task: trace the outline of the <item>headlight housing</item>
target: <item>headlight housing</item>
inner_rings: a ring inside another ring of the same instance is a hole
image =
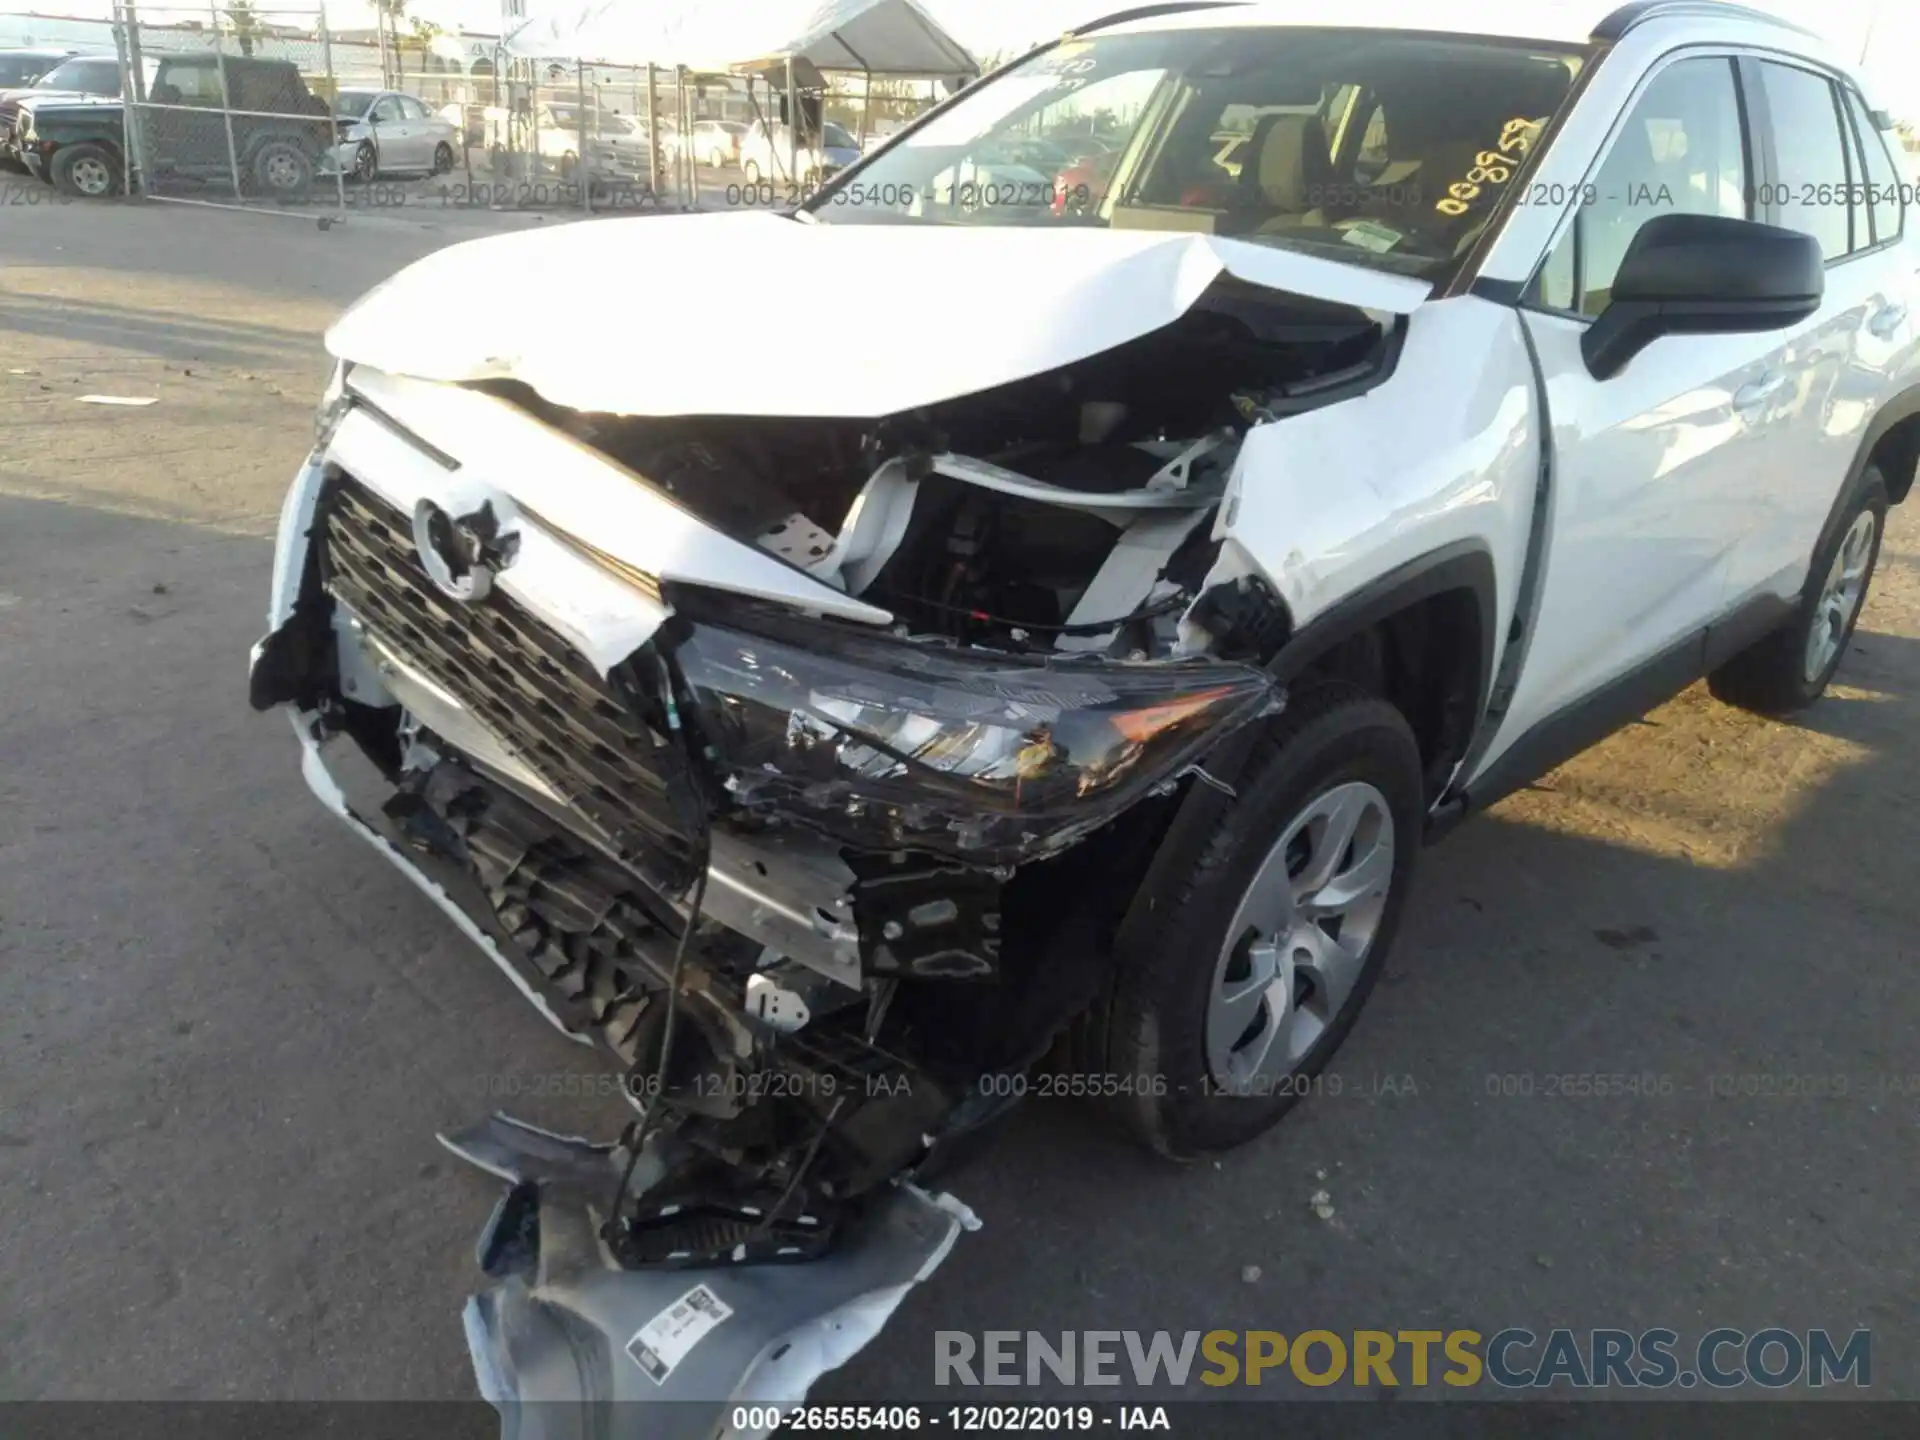
[[[727,790],[743,807],[792,815],[849,844],[870,848],[926,850],[991,865],[1018,863],[1062,850],[1180,772],[1225,732],[1278,708],[1280,692],[1271,677],[1250,667],[1201,661],[1142,663],[989,654],[851,633],[842,626],[758,614],[749,629],[695,622],[674,651],[701,734],[725,773]]]

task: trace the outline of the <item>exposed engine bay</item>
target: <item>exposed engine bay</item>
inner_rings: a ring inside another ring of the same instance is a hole
[[[569,1214],[605,1247],[596,1260],[632,1272],[819,1261],[833,1256],[1020,1092],[993,1078],[1026,1072],[1100,998],[1111,937],[1179,801],[1215,747],[1285,702],[1264,664],[1285,636],[1285,613],[1256,582],[1215,578],[1214,520],[1247,429],[1367,388],[1390,362],[1395,332],[1351,310],[1225,282],[1174,324],[1075,365],[886,420],[662,419],[576,413],[510,381],[456,387],[509,405],[541,444],[586,446],[684,515],[884,614],[868,624],[730,588],[638,572],[587,530],[548,522],[535,484],[500,494],[468,487],[469,465],[389,411],[377,378],[345,372],[309,472],[311,517],[286,619],[256,653],[253,703],[298,710],[311,782],[462,923],[564,1030],[593,1040],[623,1071],[637,1114],[615,1146],[574,1154]],[[571,642],[552,577],[578,577],[579,614],[629,607],[642,642],[605,665]],[[494,1229],[524,1249],[545,1201],[521,1161],[493,1163],[448,1143],[517,1186]],[[372,462],[405,446],[409,480]]]

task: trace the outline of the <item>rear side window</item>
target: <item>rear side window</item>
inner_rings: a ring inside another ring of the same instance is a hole
[[[225,98],[220,71],[214,64],[196,64],[164,65],[158,73],[155,88],[171,87],[161,102],[198,106],[220,106]]]
[[[1817,73],[1773,62],[1761,62],[1757,66],[1773,143],[1776,173],[1768,176],[1764,189],[1777,211],[1780,224],[1815,237],[1828,261],[1845,256],[1853,247],[1848,199],[1849,186],[1855,179],[1843,139],[1833,83]]]
[[[1904,207],[1901,177],[1889,153],[1884,136],[1876,126],[1860,95],[1851,89],[1843,88],[1846,105],[1864,158],[1865,204],[1871,244],[1883,244],[1898,238],[1903,233]],[[1865,243],[1856,233],[1856,249]]]

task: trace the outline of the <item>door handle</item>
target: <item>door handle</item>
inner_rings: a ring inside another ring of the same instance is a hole
[[[1908,313],[1906,305],[1889,304],[1875,313],[1868,322],[1868,328],[1873,337],[1884,340],[1891,338],[1894,333],[1905,321]]]
[[[1761,410],[1773,401],[1786,386],[1786,377],[1778,373],[1772,373],[1741,387],[1735,393],[1732,404],[1734,409],[1744,415]]]

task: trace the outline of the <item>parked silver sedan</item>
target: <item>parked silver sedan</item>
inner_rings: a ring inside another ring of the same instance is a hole
[[[334,161],[356,180],[369,181],[382,174],[405,173],[444,174],[454,169],[462,141],[459,126],[429,111],[425,104],[414,96],[392,91],[341,90],[333,101],[339,134]]]

